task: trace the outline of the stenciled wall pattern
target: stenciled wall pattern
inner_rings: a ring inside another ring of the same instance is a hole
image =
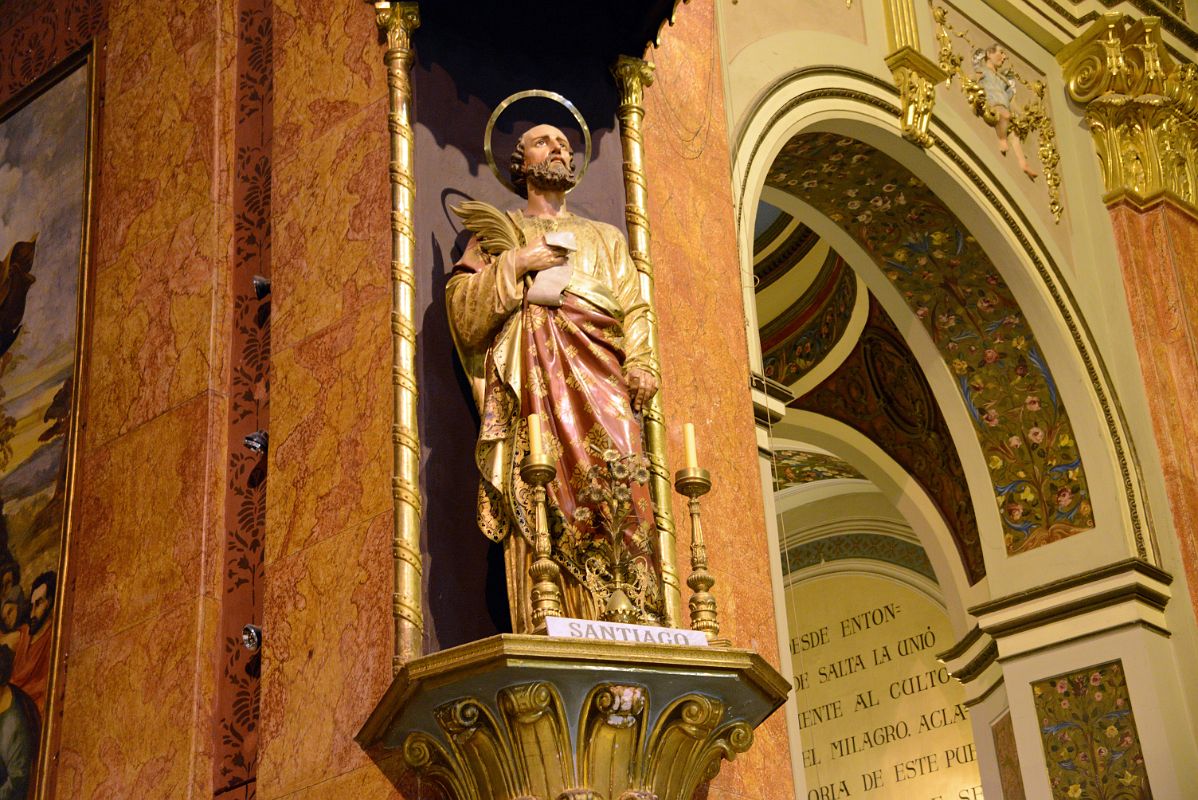
[[[1121,661],[1114,661],[1034,683],[1032,688],[1054,800],[1072,800],[1078,798],[1109,798],[1113,800],[1148,800],[1152,797],[1127,685]]]
[[[1072,426],[1051,372],[1025,316],[993,262],[964,225],[930,188],[897,162],[865,143],[829,133],[799,135],[785,145],[768,173],[767,184],[790,193],[819,209],[868,251],[923,324],[955,378],[981,443],[1004,528],[1006,553],[1012,556],[1095,527],[1087,483]]]

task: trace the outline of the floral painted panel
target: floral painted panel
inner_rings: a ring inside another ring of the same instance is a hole
[[[802,378],[832,350],[847,329],[857,297],[857,283],[855,274],[839,256],[831,251],[815,281],[787,310],[761,328],[761,335],[765,377],[790,385]]]
[[[834,479],[856,479],[863,480],[864,476],[848,463],[834,456],[798,450],[779,450],[774,455],[773,464],[775,491],[791,486],[801,485],[815,481]]]
[[[1051,372],[1029,324],[994,264],[964,225],[930,188],[895,161],[865,143],[829,133],[796,136],[782,149],[767,177],[767,184],[795,195],[826,214],[868,251],[926,328],[955,378],[982,446],[1004,527],[1006,552],[1012,556],[1093,528],[1094,522],[1086,479],[1071,423]]]
[[[1034,699],[1054,800],[1147,800],[1152,797],[1121,660],[1108,663],[1032,684]]]

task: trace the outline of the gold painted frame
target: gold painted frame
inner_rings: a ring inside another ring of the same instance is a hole
[[[66,469],[62,526],[60,531],[56,594],[52,619],[50,663],[45,710],[42,720],[31,800],[50,800],[56,780],[58,729],[64,671],[64,649],[68,633],[69,610],[74,600],[70,570],[77,501],[77,479],[82,421],[82,400],[87,389],[87,346],[90,341],[93,288],[90,279],[90,265],[94,194],[100,81],[93,47],[90,43],[42,76],[0,107],[0,124],[16,114],[68,76],[81,69],[86,70],[86,94],[83,191],[74,343],[73,388],[64,456]]]

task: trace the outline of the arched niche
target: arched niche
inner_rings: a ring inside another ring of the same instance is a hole
[[[1056,268],[1060,257],[994,178],[938,122],[932,125],[937,144],[930,152],[915,148],[897,136],[897,107],[892,86],[858,72],[824,67],[797,71],[776,81],[745,118],[736,155],[737,207],[741,236],[751,236],[753,212],[762,198],[805,221],[849,261],[897,324],[919,361],[955,440],[975,504],[988,567],[990,596],[1000,596],[1061,577],[1062,571],[1082,571],[1134,555],[1154,561],[1156,556],[1142,510],[1141,489],[1109,382],[1089,335]],[[771,168],[784,148],[803,137],[831,137],[908,177],[954,217],[957,226],[981,254],[1037,344],[1037,369],[1046,365],[1054,395],[1071,422],[1068,437],[1079,455],[1094,523],[1066,536],[1047,536],[1034,547],[1012,551],[1008,535],[1012,518],[1002,519],[991,464],[995,453],[977,405],[970,406],[951,358],[937,344],[904,290],[887,276],[887,265],[860,235],[834,220],[826,203],[820,208],[797,193],[768,186]]]

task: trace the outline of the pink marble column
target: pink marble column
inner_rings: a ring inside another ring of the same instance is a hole
[[[663,30],[662,45],[645,56],[656,65],[655,84],[645,92],[645,137],[652,248],[660,326],[664,413],[670,432],[670,466],[674,471],[684,465],[682,424],[695,423],[699,463],[711,471],[714,488],[703,500],[703,524],[722,632],[736,647],[753,648],[786,674],[779,662],[755,428],[749,385],[749,368],[730,177],[731,171],[713,3],[694,3],[678,6],[676,24]],[[790,800],[794,796],[784,718],[779,712],[758,729],[752,749],[724,767],[710,788],[709,799]],[[680,579],[688,577],[690,533],[682,497],[675,502]],[[684,607],[691,591],[683,585]]]
[[[1166,197],[1142,207],[1124,198],[1110,205],[1110,212],[1124,277],[1124,284],[1147,397],[1165,473],[1165,482],[1193,603],[1198,610],[1198,491],[1198,419],[1191,411],[1198,393],[1198,285],[1193,259],[1198,252],[1198,218],[1193,211]]]

